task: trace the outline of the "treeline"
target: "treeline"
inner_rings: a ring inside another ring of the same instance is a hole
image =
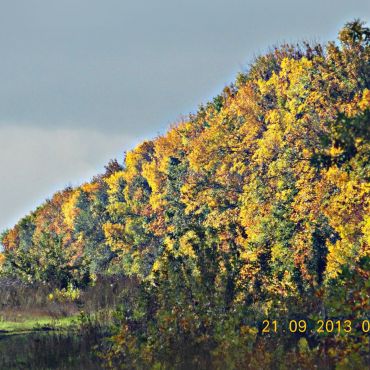
[[[123,293],[122,306],[117,315],[116,332],[103,352],[109,366],[133,368],[269,368],[284,362],[295,368],[355,366],[365,368],[369,363],[369,335],[361,332],[358,321],[368,318],[370,306],[370,183],[370,31],[361,21],[353,21],[340,30],[338,43],[331,42],[326,45],[284,45],[257,59],[247,72],[239,74],[235,83],[225,88],[221,94],[160,137],[145,142],[126,154],[123,166],[114,160],[106,167],[106,173],[77,188],[68,188],[58,193],[2,235],[3,252],[2,273],[31,281],[51,282],[62,290],[70,284],[82,288],[94,282],[99,274],[122,274],[137,282]],[[311,323],[327,318],[353,321],[350,333],[320,335],[315,332],[261,334],[262,320],[275,319],[282,323],[295,319]]]

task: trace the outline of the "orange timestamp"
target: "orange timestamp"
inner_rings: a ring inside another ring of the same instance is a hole
[[[261,334],[276,333],[280,330],[284,332],[297,333],[305,333],[309,331],[314,332],[321,334],[328,333],[350,333],[354,330],[355,326],[353,321],[349,320],[335,320],[328,319],[324,320],[317,320],[314,324],[309,325],[306,320],[290,320],[283,324],[279,324],[277,320],[263,320]],[[364,333],[370,333],[370,321],[367,319],[366,319],[356,322],[356,331],[360,330]]]

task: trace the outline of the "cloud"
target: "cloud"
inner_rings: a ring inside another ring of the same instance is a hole
[[[117,157],[122,163],[123,151],[133,146],[137,139],[126,135],[111,134],[89,129],[72,129],[68,128],[52,129],[46,129],[35,127],[2,126],[0,130],[0,166],[2,173],[0,184],[0,230],[13,225],[19,218],[42,202],[47,195],[51,196],[53,192],[70,184],[75,185],[90,178],[98,173],[103,172],[105,164],[112,158]]]

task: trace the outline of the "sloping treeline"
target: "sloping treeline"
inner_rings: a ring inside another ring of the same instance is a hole
[[[62,288],[71,283],[81,287],[86,286],[100,274],[123,273],[137,282],[124,297],[117,332],[105,354],[107,362],[114,365],[128,363],[143,367],[164,364],[205,368],[255,368],[272,365],[278,356],[310,366],[317,360],[345,365],[348,361],[363,367],[369,360],[369,337],[354,324],[351,332],[344,335],[320,335],[314,332],[260,334],[263,319],[278,320],[279,325],[292,319],[314,322],[319,319],[354,320],[366,319],[369,312],[370,236],[370,31],[359,20],[346,25],[339,34],[339,42],[325,45],[282,46],[257,59],[246,73],[241,73],[234,84],[225,88],[222,94],[161,136],[143,143],[127,154],[123,166],[113,160],[107,167],[106,173],[77,188],[68,188],[56,194],[1,237],[4,246],[2,269],[4,274],[13,274],[29,281],[48,281]]]

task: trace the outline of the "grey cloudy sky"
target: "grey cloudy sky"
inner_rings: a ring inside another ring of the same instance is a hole
[[[197,106],[219,92],[254,56],[263,52],[270,46],[285,41],[314,40],[323,42],[335,38],[338,30],[346,22],[358,17],[370,21],[370,2],[366,0],[261,0],[257,1],[239,0],[149,0],[145,1],[107,0],[0,0],[0,164],[2,171],[0,186],[0,230],[13,225],[18,219],[55,191],[69,184],[75,185],[102,171],[105,163],[112,157],[122,158],[124,150],[130,149],[141,140],[165,131],[169,124],[180,116],[196,110]]]

